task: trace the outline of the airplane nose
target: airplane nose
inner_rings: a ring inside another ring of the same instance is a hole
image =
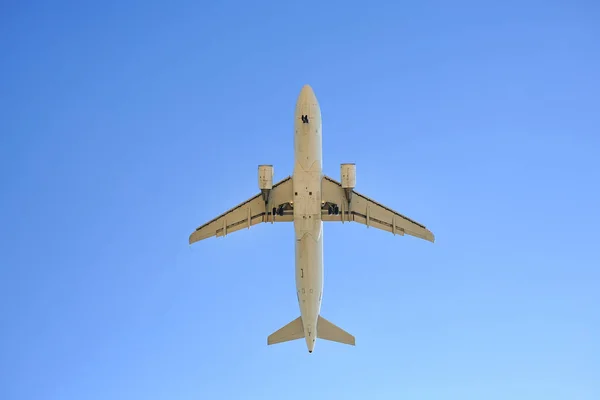
[[[314,98],[315,98],[314,92],[311,86],[307,84],[305,84],[302,88],[299,97],[299,102],[303,102],[312,103]]]
[[[308,93],[312,93],[313,91],[311,86],[307,84],[305,84],[302,88],[302,90],[300,91]]]
[[[310,130],[307,130],[307,126],[303,125],[312,122],[317,124],[313,126],[320,126],[321,115],[320,112],[319,104],[311,86],[305,83],[301,90],[296,103],[295,114],[298,123],[303,124],[302,129],[298,130],[303,134],[307,134]]]

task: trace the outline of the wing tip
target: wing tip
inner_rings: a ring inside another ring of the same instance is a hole
[[[435,236],[432,232],[428,231],[427,230],[427,235],[426,239],[432,243],[435,243]]]
[[[189,235],[188,241],[189,245],[191,245],[196,242],[200,240],[198,237],[197,232],[199,231],[196,231]]]

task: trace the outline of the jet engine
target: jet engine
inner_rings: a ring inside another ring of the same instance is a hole
[[[274,169],[272,165],[258,165],[258,184],[263,196],[264,201],[267,202],[269,197],[270,192],[273,186]]]
[[[356,183],[356,167],[355,163],[345,163],[341,165],[341,185],[345,192],[348,203],[350,203],[352,195],[352,192],[355,187]]]

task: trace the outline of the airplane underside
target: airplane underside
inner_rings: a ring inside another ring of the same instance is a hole
[[[294,174],[274,184],[273,165],[258,165],[258,184],[260,193],[199,227],[189,237],[190,244],[212,237],[223,237],[243,229],[249,229],[258,223],[293,223],[295,234],[295,269],[297,298],[301,315],[267,337],[267,344],[271,345],[304,338],[309,352],[313,351],[317,339],[321,339],[355,346],[355,337],[324,318],[320,314],[323,291],[323,224],[332,222],[358,223],[401,236],[408,235],[434,242],[434,235],[423,225],[355,191],[356,181],[356,165],[349,163],[340,164],[340,182],[323,174],[322,161],[321,110],[311,87],[306,84],[301,91],[296,104],[294,130]]]

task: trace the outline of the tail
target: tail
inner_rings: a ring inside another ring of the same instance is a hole
[[[268,340],[267,341],[269,345],[300,339],[305,337],[301,316],[294,320],[278,330],[268,336]]]
[[[355,337],[327,320],[319,315],[317,325],[317,338],[355,346]],[[303,324],[300,316],[283,327],[268,336],[268,345],[269,345],[305,338]]]
[[[354,346],[355,344],[355,337],[327,320],[321,316],[319,316],[317,326],[317,336],[318,338],[326,340]]]

